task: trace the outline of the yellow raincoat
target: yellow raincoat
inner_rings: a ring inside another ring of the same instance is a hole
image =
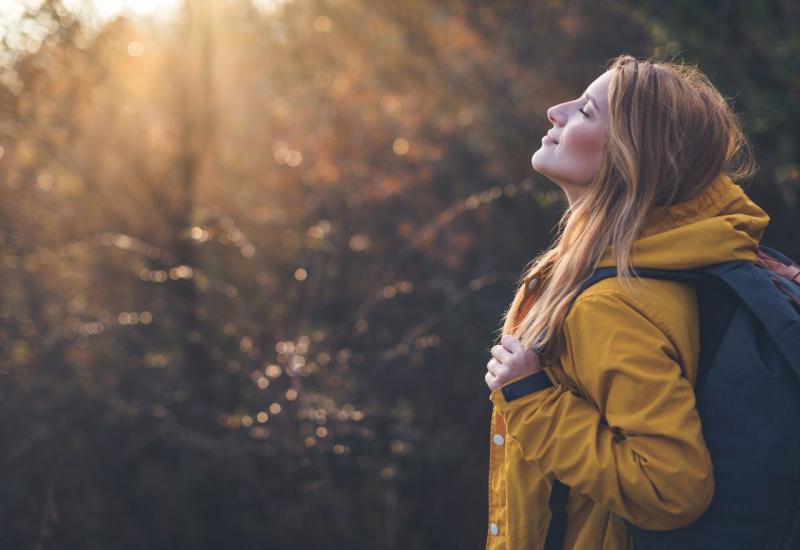
[[[571,488],[566,506],[567,524],[563,549],[588,550],[633,549],[623,518],[644,529],[667,530],[685,526],[702,516],[715,492],[712,463],[702,433],[693,390],[699,353],[699,326],[695,291],[688,283],[642,278],[637,295],[624,292],[614,276],[594,284],[577,298],[565,320],[564,331],[567,345],[557,364],[543,364],[550,385],[506,402],[502,389],[532,374],[514,378],[489,394],[493,404],[490,437],[487,550],[541,550],[544,544],[551,515],[548,502],[554,477]],[[738,259],[755,261],[758,245],[770,217],[723,173],[696,198],[657,211],[634,247],[632,266],[668,269],[685,269]],[[598,267],[616,265],[609,249]],[[520,317],[533,296],[526,297]]]

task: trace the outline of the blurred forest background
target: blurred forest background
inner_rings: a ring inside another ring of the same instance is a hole
[[[548,244],[567,202],[559,188],[533,171],[529,160],[548,128],[547,107],[576,97],[620,53],[696,62],[731,100],[753,145],[760,172],[745,189],[773,218],[763,242],[799,259],[800,156],[800,5],[793,0],[737,1],[657,1],[297,0],[291,1],[185,0],[166,18],[119,16],[97,23],[90,5],[54,0],[26,3],[13,19],[2,17],[0,60],[0,456],[0,547],[12,549],[472,549],[485,542],[490,403],[483,375],[500,319],[524,265]]]

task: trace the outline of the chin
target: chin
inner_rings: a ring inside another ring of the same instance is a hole
[[[548,169],[548,163],[541,160],[536,157],[536,153],[531,159],[531,164],[534,170],[538,172],[544,176],[550,178],[552,174],[552,170]]]

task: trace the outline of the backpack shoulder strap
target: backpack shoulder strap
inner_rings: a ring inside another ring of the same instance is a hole
[[[708,280],[708,276],[703,273],[696,270],[668,270],[652,268],[644,268],[636,267],[631,270],[638,276],[643,277],[686,282],[691,283],[704,282]],[[594,284],[606,278],[617,276],[617,269],[615,265],[610,267],[598,268],[593,273],[582,285],[579,290],[579,294]]]

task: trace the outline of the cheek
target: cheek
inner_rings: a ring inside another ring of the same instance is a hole
[[[563,135],[561,142],[562,148],[569,151],[570,154],[581,155],[594,155],[601,151],[605,142],[605,134],[598,129],[585,127],[586,128],[576,128],[572,131]]]

